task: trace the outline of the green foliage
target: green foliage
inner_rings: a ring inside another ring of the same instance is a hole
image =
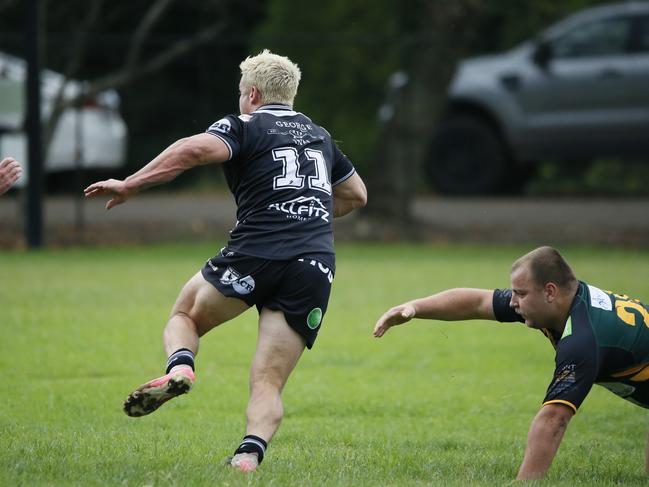
[[[256,319],[254,309],[203,337],[197,364],[198,384],[189,395],[176,399],[148,418],[132,419],[120,412],[121,401],[131,388],[161,372],[165,359],[160,344],[160,333],[179,288],[220,245],[213,244],[101,249],[57,250],[35,253],[7,252],[0,254],[0,277],[5,284],[0,295],[1,323],[4,331],[0,393],[0,486],[149,486],[278,485],[359,486],[504,485],[514,477],[523,454],[528,424],[537,410],[553,369],[553,350],[542,335],[523,326],[480,322],[454,323],[416,321],[375,340],[370,333],[376,319],[389,305],[454,286],[506,287],[510,262],[528,249],[520,247],[404,246],[357,245],[340,247],[334,291],[323,330],[313,350],[305,353],[284,391],[285,419],[259,472],[247,475],[225,469],[221,464],[243,435],[247,394],[247,369],[254,350]],[[596,386],[573,420],[545,486],[646,485],[642,462],[647,414]],[[649,252],[571,247],[562,250],[582,279],[646,300],[649,295]]]
[[[538,176],[528,187],[528,193],[535,195],[581,195],[604,196],[644,197],[649,195],[649,187],[646,183],[649,178],[649,161],[624,161],[616,159],[599,159],[591,163],[579,164],[572,161],[565,162],[549,161],[540,165]]]
[[[383,1],[380,6],[369,8],[365,0],[337,0],[326,3],[326,8],[312,8],[283,1],[270,1],[266,18],[253,37],[253,53],[266,48],[290,58],[298,64],[302,71],[302,79],[296,100],[295,107],[329,130],[345,152],[361,167],[365,164],[376,139],[378,128],[377,112],[384,99],[386,80],[391,73],[400,67],[400,38],[403,26],[400,2],[392,0]]]

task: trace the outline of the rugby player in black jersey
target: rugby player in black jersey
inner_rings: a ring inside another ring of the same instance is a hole
[[[367,196],[364,183],[326,130],[292,108],[301,74],[299,68],[290,59],[265,51],[241,62],[239,115],[229,115],[212,124],[206,132],[178,140],[138,171],[124,180],[112,179],[95,183],[84,190],[87,197],[108,196],[107,210],[122,203],[143,189],[172,180],[184,171],[198,165],[221,163],[237,206],[237,222],[225,247],[185,284],[174,305],[163,335],[164,346],[168,357],[166,374],[137,388],[123,404],[128,416],[141,416],[151,413],[168,400],[188,391],[195,381],[194,358],[198,350],[200,336],[256,305],[259,314],[257,347],[250,371],[250,395],[247,411],[246,435],[230,461],[231,466],[244,471],[256,470],[283,416],[281,391],[305,347],[312,348],[326,311],[335,269],[332,220],[365,205]]]
[[[497,320],[503,322],[523,322],[529,327],[541,330],[556,350],[555,370],[540,411],[535,417],[529,430],[526,450],[517,478],[522,480],[544,478],[555,456],[568,424],[594,384],[598,384],[641,407],[649,408],[649,307],[625,295],[605,291],[576,279],[571,269],[559,252],[550,247],[540,247],[521,257],[513,265],[511,271],[511,289],[490,290],[465,288],[450,289],[424,298],[413,300],[392,308],[382,315],[376,324],[373,333],[377,337],[383,336],[390,327],[418,318],[454,321],[472,319]],[[645,471],[649,474],[649,437],[645,457]]]

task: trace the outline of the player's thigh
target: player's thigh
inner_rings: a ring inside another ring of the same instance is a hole
[[[251,369],[250,378],[252,384],[263,382],[271,384],[281,390],[298,361],[305,347],[305,339],[289,326],[284,316],[283,312],[262,308],[259,319],[259,329],[257,347]]]
[[[204,278],[199,270],[187,283],[181,291],[172,310],[172,315],[181,313],[187,315],[196,325],[198,333],[202,335],[213,328],[237,316],[248,309],[249,305],[237,298],[226,297]]]

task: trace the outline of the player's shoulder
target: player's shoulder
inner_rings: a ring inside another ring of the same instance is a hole
[[[580,281],[579,284],[579,288],[577,292],[577,297],[584,301],[591,309],[593,308],[599,310],[608,311],[612,311],[615,298],[612,292],[603,290],[593,285]]]
[[[228,114],[219,119],[211,124],[207,130],[207,132],[218,133],[225,135],[229,134],[234,129],[238,128],[238,126],[247,121],[248,121],[249,117],[248,115],[242,115]]]
[[[604,332],[609,333],[604,330],[609,328],[608,323],[616,320],[612,299],[608,293],[579,280],[579,286],[572,303],[569,314],[562,336],[562,341],[565,345],[570,344],[572,348],[578,347],[579,343],[584,344],[588,350],[592,350],[593,341]]]

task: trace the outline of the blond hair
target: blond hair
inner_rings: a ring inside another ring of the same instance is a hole
[[[537,287],[541,287],[550,282],[554,283],[561,288],[568,288],[576,283],[577,281],[572,270],[567,262],[557,250],[548,246],[544,246],[533,250],[516,260],[513,264],[511,270],[512,273],[520,267],[527,265],[529,270],[532,281]]]
[[[241,83],[246,89],[254,86],[260,91],[262,104],[277,103],[288,105],[292,107],[301,76],[300,68],[288,58],[271,53],[267,48],[258,55],[246,58],[240,65],[241,73]]]

